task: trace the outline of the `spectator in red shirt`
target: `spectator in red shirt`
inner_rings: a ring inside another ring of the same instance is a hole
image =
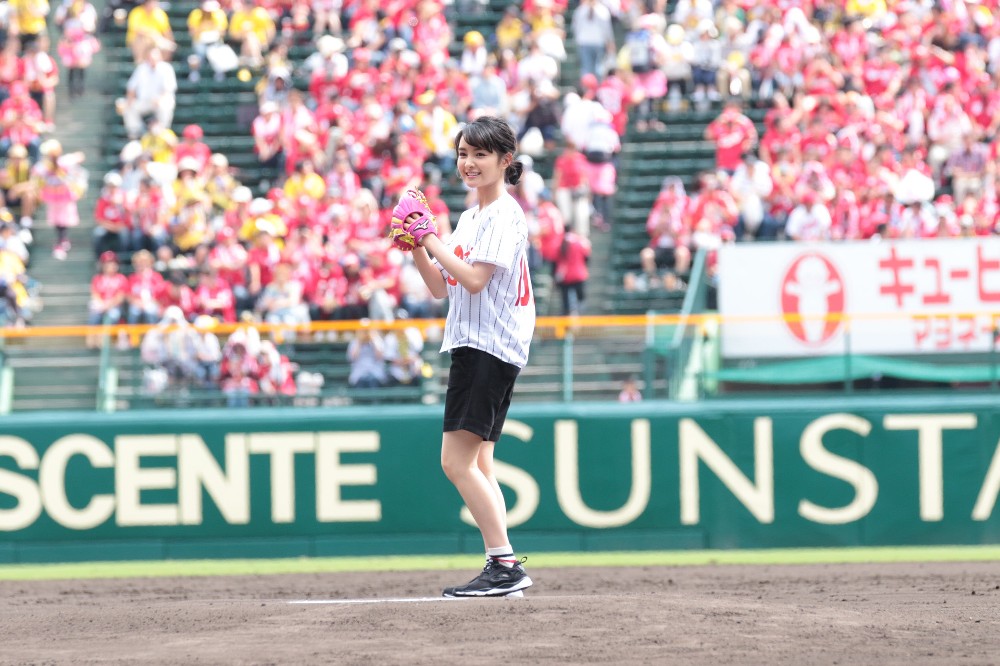
[[[236,300],[231,286],[220,275],[219,271],[209,263],[201,272],[199,276],[199,282],[195,294],[197,309],[199,313],[208,315],[227,323],[236,323]]]
[[[270,222],[265,220],[258,222],[252,245],[247,254],[247,265],[249,278],[248,285],[248,296],[256,302],[263,290],[272,281],[274,269],[281,260],[281,250],[275,238],[275,230]]]
[[[104,178],[104,186],[95,205],[94,216],[95,225],[93,242],[96,255],[101,256],[108,250],[116,252],[138,249],[141,243],[141,234],[135,234],[132,225],[132,213],[130,203],[122,186],[122,176],[116,172],[108,172]]]
[[[591,244],[588,239],[571,230],[565,232],[556,261],[554,277],[560,289],[562,298],[563,314],[567,316],[575,316],[581,314],[585,297],[585,289],[586,283],[589,278],[589,259],[591,252]]]
[[[165,287],[161,300],[161,306],[165,308],[176,306],[183,314],[185,321],[191,322],[197,314],[197,299],[194,291],[187,283],[187,279],[183,272],[177,271],[172,274],[169,280],[165,280]]]
[[[751,120],[741,112],[739,102],[728,102],[722,113],[706,127],[705,138],[716,144],[716,167],[731,174],[739,164],[743,154],[749,151],[756,145],[758,137],[756,128]]]
[[[589,169],[586,157],[572,142],[567,141],[563,152],[554,160],[552,180],[554,199],[564,221],[579,234],[585,235],[589,234],[591,201],[588,177]]]
[[[550,189],[545,189],[540,193],[536,216],[538,229],[536,239],[539,254],[553,275],[560,252],[564,235],[566,231],[564,217],[554,202]]]
[[[231,345],[227,343],[220,366],[220,388],[227,397],[227,407],[236,408],[250,406],[250,398],[259,394],[259,367],[256,359],[248,353],[245,342],[237,341]]]
[[[19,144],[26,147],[33,163],[39,159],[40,133],[45,127],[41,109],[29,94],[27,86],[23,81],[14,81],[9,88],[10,95],[0,105],[0,127],[3,131],[0,135],[0,152],[6,153],[12,145]]]
[[[629,291],[643,291],[662,288],[673,290],[675,274],[687,274],[691,264],[689,207],[690,203],[682,182],[676,177],[667,177],[647,219],[646,227],[650,240],[649,245],[640,252],[641,275],[625,275],[625,288]]]
[[[344,290],[340,306],[336,309],[333,318],[337,320],[352,320],[365,318],[369,316],[368,298],[371,293],[367,285],[369,281],[368,272],[362,268],[360,257],[352,252],[342,256],[341,265],[344,277]]]
[[[175,147],[173,157],[174,163],[179,165],[184,158],[191,158],[197,162],[197,173],[201,174],[205,171],[212,154],[211,149],[202,140],[204,133],[200,125],[190,124],[183,129],[181,142]]]
[[[312,281],[306,288],[306,296],[312,321],[329,321],[335,319],[335,313],[342,304],[346,288],[346,281],[336,256],[328,253],[321,261]]]
[[[122,321],[124,304],[129,284],[127,278],[120,273],[117,258],[114,252],[106,251],[101,254],[99,260],[100,271],[92,278],[87,323],[92,326],[102,324],[116,325]],[[86,337],[86,346],[92,349],[101,345],[101,335],[89,332]]]
[[[24,64],[24,80],[28,85],[29,91],[31,96],[43,111],[44,121],[50,125],[54,122],[56,101],[55,90],[59,80],[59,68],[57,63],[48,53],[49,40],[47,35],[42,35],[26,44],[23,58]]]
[[[269,100],[260,105],[260,114],[252,123],[251,132],[254,139],[255,152],[265,175],[261,189],[268,189],[271,183],[275,182],[284,171],[283,128],[283,122],[277,103]]]
[[[162,311],[160,300],[164,294],[167,285],[162,276],[153,268],[154,262],[153,254],[145,250],[140,250],[132,256],[133,271],[128,280],[128,315],[127,319],[129,324],[145,323],[150,324],[158,322]]]
[[[380,172],[380,177],[383,185],[382,202],[382,207],[392,207],[406,189],[419,188],[423,176],[422,165],[413,155],[409,146],[406,142],[401,141],[395,144],[390,157],[383,161]]]

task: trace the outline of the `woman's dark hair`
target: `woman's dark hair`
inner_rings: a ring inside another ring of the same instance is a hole
[[[455,138],[456,154],[460,143],[463,138],[469,146],[482,149],[503,156],[509,153],[513,155],[517,150],[517,142],[514,132],[507,122],[495,116],[482,116],[467,125],[459,131]],[[518,160],[514,160],[506,169],[504,174],[505,182],[515,186],[519,181],[525,166]]]

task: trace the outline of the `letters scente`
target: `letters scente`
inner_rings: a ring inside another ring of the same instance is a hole
[[[337,432],[280,432],[227,434],[219,461],[200,436],[193,434],[124,435],[115,437],[113,446],[89,434],[69,434],[58,439],[40,455],[31,443],[16,436],[0,436],[0,456],[14,462],[0,469],[0,496],[8,496],[0,505],[0,531],[13,532],[31,527],[44,512],[61,527],[77,531],[93,529],[112,520],[119,527],[202,525],[204,497],[214,503],[226,524],[243,525],[267,519],[251,515],[251,483],[261,483],[249,473],[251,455],[269,458],[270,524],[296,523],[296,457],[311,456],[315,478],[315,516],[319,523],[378,523],[382,518],[376,462],[364,462],[365,456],[379,453],[381,437],[377,431]],[[803,519],[817,524],[842,525],[865,519],[879,500],[879,483],[876,474],[862,463],[830,451],[823,443],[828,434],[842,430],[868,446],[875,426],[887,431],[911,431],[917,458],[920,519],[926,523],[944,520],[943,449],[948,431],[977,429],[978,419],[974,413],[934,414],[885,414],[879,424],[850,413],[831,413],[814,418],[798,436],[798,455],[809,468],[851,487],[851,500],[839,506],[825,506],[808,497],[799,497],[796,511]],[[666,517],[666,523],[694,526],[702,522],[702,486],[711,473],[760,525],[775,521],[774,420],[758,415],[743,440],[753,445],[753,471],[740,469],[694,418],[676,420],[677,478],[656,479],[656,493],[678,493],[680,516]],[[616,443],[629,458],[630,476],[614,482],[630,486],[626,501],[616,509],[598,510],[588,505],[581,490],[578,422],[557,419],[553,431],[554,493],[563,516],[582,528],[627,527],[646,512],[654,489],[650,420],[634,418],[630,423],[630,442]],[[513,495],[509,515],[512,527],[528,522],[537,512],[542,494],[538,478],[517,466],[498,460],[497,478]],[[67,465],[78,455],[94,468],[113,469],[113,489],[93,494],[80,506],[69,503]],[[983,477],[970,516],[975,521],[990,520],[1000,488],[1000,442]],[[509,420],[506,435],[529,443],[534,429],[522,422]],[[177,501],[153,503],[143,501],[142,491],[164,491]],[[370,487],[359,494],[372,499],[343,499],[344,486]],[[351,459],[362,462],[343,463],[344,453],[362,454]],[[471,521],[463,508],[462,519]]]

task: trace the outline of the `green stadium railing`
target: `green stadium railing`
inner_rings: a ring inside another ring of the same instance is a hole
[[[670,335],[670,341],[664,350],[667,358],[668,388],[669,397],[690,400],[697,398],[685,384],[685,379],[689,378],[688,369],[694,360],[694,352],[699,349],[703,331],[702,318],[697,323],[692,316],[699,316],[705,313],[708,303],[708,293],[710,286],[707,271],[707,251],[701,248],[696,254],[690,275],[690,280],[681,310],[678,324],[662,332]],[[662,349],[662,345],[657,346]]]

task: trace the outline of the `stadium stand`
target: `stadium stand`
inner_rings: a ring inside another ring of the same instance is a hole
[[[394,73],[369,82],[388,100],[392,85],[401,84],[408,111],[395,118],[405,124],[423,112],[438,114],[441,96],[455,98],[463,109],[466,83],[460,69],[483,67],[482,48],[497,55],[500,79],[542,75],[531,87],[512,91],[518,121],[524,121],[530,91],[539,112],[530,120],[546,131],[521,143],[543,188],[552,187],[553,167],[565,139],[580,139],[577,112],[594,114],[594,128],[607,121],[620,136],[621,149],[605,167],[589,167],[588,176],[618,178],[610,210],[596,209],[586,313],[677,312],[690,282],[686,263],[655,265],[672,279],[634,280],[653,244],[647,222],[667,182],[684,193],[673,209],[676,243],[710,253],[704,270],[713,274],[712,250],[721,243],[763,240],[992,235],[997,219],[995,177],[999,38],[996,4],[911,2],[782,3],[694,0],[606,3],[614,17],[614,54],[599,57],[599,76],[582,77],[572,22],[579,3],[531,0],[514,7],[498,0],[463,0],[442,6],[426,1],[401,3],[380,23],[367,16],[361,3],[344,3],[344,36],[319,43],[293,2],[265,4],[277,19],[277,37],[266,63],[225,63],[224,56],[191,58],[207,49],[191,41],[191,17],[219,14],[213,3],[176,2],[164,6],[177,48],[171,62],[178,82],[172,129],[177,135],[194,124],[211,152],[223,157],[233,182],[252,188],[250,205],[274,222],[295,223],[278,215],[294,205],[274,195],[287,174],[257,159],[253,128],[263,100],[284,104],[289,90],[298,91],[310,106],[320,101],[328,81],[310,78],[305,65],[323,55],[354,82],[383,58],[416,71],[411,89]],[[83,224],[69,233],[74,249],[64,261],[35,252],[30,271],[45,283],[45,306],[32,323],[81,323],[93,258],[86,256],[91,211],[102,188],[104,173],[121,168],[122,155],[135,149],[117,112],[135,64],[121,18],[107,20],[91,77],[104,95],[85,95],[66,105],[60,86],[54,135],[63,138],[65,151],[84,151],[91,184],[81,204]],[[30,366],[32,355],[47,356],[56,367],[80,367],[80,395],[100,359],[98,352],[42,339],[14,343],[7,363]],[[441,169],[420,174],[440,187],[440,200],[454,215],[466,207],[463,186],[448,173],[448,150],[413,144]],[[139,396],[137,373],[124,371],[139,355],[138,340],[127,340],[102,359],[124,368],[120,379]],[[535,271],[540,314],[559,314],[551,271],[543,265]],[[283,340],[280,349],[308,369],[316,340]],[[581,370],[592,365],[585,359],[618,353],[593,341],[577,339]],[[545,99],[554,92],[563,110],[583,100],[555,126],[544,122]],[[381,110],[335,129],[335,134],[397,114],[383,99]],[[342,385],[345,368],[316,360],[329,382]],[[556,352],[537,372],[550,379],[567,360]],[[169,276],[184,262],[158,254],[156,267]],[[349,83],[345,101],[348,111],[362,102],[363,91]],[[757,169],[766,175],[767,193],[750,195]],[[374,42],[361,49],[349,33],[359,27]],[[297,135],[288,149],[301,156],[312,149]],[[36,245],[53,243],[48,228],[37,228]],[[130,271],[131,249],[116,254],[124,272]],[[254,235],[255,223],[239,228],[244,244]],[[379,179],[363,173],[365,184],[380,192]],[[356,169],[364,147],[346,153]],[[615,69],[622,84],[605,88]],[[519,190],[528,203],[542,192]],[[188,296],[174,285],[175,305]],[[536,358],[546,360],[544,334]],[[343,103],[323,113],[345,114]],[[296,173],[303,189],[311,175]],[[658,247],[656,260],[674,256]],[[508,56],[500,42],[519,50]],[[585,154],[603,152],[581,144]],[[331,357],[344,352],[330,344]],[[188,321],[200,313],[188,308]]]

